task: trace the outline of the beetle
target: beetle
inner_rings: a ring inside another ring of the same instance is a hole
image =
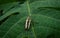
[[[30,28],[31,22],[31,18],[28,16],[26,20],[25,27],[26,31],[27,30]]]

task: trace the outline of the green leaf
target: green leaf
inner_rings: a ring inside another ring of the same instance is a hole
[[[60,4],[59,4],[60,0],[30,0],[29,1],[27,0],[27,1],[24,1],[24,3],[23,4],[19,4],[19,2],[8,3],[0,5],[1,10],[3,10],[3,15],[0,16],[0,22],[1,24],[0,24],[0,38],[60,38]],[[25,30],[24,26],[25,26],[25,22],[26,22],[27,17],[31,14],[31,26],[29,30]],[[1,22],[2,22],[2,23]]]
[[[0,4],[4,4],[9,3],[18,2],[23,3],[27,0],[0,0]]]
[[[0,0],[0,4],[8,3],[12,2],[16,2],[18,0]]]

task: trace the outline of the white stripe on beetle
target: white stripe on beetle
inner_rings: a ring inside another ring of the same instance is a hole
[[[30,28],[31,20],[29,16],[28,16],[26,20],[25,27],[25,29],[29,29]]]

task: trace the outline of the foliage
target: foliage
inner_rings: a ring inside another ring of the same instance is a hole
[[[1,3],[0,8],[0,38],[60,38],[60,0],[25,0],[21,1],[23,0],[19,1],[21,0],[15,0],[17,1],[13,0],[12,1],[10,0],[4,0],[4,3],[3,0],[0,0],[0,5]],[[29,10],[31,15],[31,21],[32,19],[31,24],[31,26],[29,30],[25,30],[25,27],[24,29],[26,19],[29,15]],[[28,1],[30,6],[28,6],[27,5],[27,1]],[[30,9],[27,8],[29,7]]]

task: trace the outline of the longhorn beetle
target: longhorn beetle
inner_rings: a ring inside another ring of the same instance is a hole
[[[25,26],[25,30],[28,30],[29,29],[31,24],[31,19],[29,15],[26,20]]]

